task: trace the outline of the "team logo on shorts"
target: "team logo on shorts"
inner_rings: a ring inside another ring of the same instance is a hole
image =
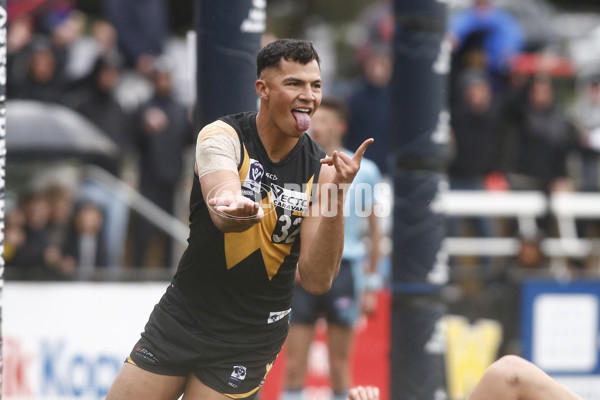
[[[246,367],[242,366],[234,366],[230,378],[233,380],[239,381],[243,381],[246,377]]]
[[[290,309],[282,311],[276,312],[270,312],[269,319],[268,317],[267,323],[270,324],[276,322],[280,320],[286,316],[291,312],[291,307]]]

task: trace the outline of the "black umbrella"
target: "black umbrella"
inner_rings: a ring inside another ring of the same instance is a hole
[[[87,160],[107,160],[114,159],[118,154],[119,150],[115,143],[109,138],[96,126],[84,117],[73,110],[62,105],[46,103],[35,101],[13,100],[7,102],[7,133],[6,137],[7,157],[10,161],[21,161],[52,160],[68,158]]]

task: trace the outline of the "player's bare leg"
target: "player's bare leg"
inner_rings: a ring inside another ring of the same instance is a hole
[[[487,400],[491,399],[498,400],[580,400],[582,399],[554,380],[544,372],[533,364],[517,356],[505,356],[490,366],[467,400]]]
[[[200,399],[205,400],[231,400],[230,398],[210,388],[203,383],[194,375],[191,373],[187,380],[187,384],[185,387],[185,392],[182,400],[198,400]]]
[[[349,369],[350,363],[350,352],[353,336],[353,327],[333,324],[329,324],[327,329],[328,333],[328,344],[330,368],[330,376],[332,388],[335,393],[343,393],[347,391],[351,385]]]
[[[314,325],[310,324],[292,324],[290,328],[288,336],[286,340],[286,361],[287,365],[286,372],[286,389],[299,390],[303,388],[308,365],[308,355],[314,334]]]
[[[122,368],[110,389],[105,400],[177,400],[185,388],[186,381],[186,377],[181,377],[161,375],[149,372],[129,363],[125,363]]]

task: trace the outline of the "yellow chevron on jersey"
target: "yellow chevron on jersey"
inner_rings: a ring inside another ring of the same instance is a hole
[[[253,226],[244,232],[224,233],[224,239],[226,263],[228,270],[236,266],[257,250],[261,248],[261,254],[270,280],[276,275],[285,258],[289,255],[294,242],[284,243],[274,243],[272,239],[278,220],[278,213],[274,211],[275,205],[273,199],[273,194],[271,190],[261,201],[261,206],[265,212],[265,216],[262,222]],[[244,160],[239,170],[239,175],[242,185],[247,175],[250,163],[250,158],[244,145]],[[312,191],[312,186],[314,179],[314,174],[307,183],[305,194],[306,198],[310,198]],[[292,215],[302,217],[304,213],[293,210]],[[302,220],[298,219],[297,224]]]
[[[258,249],[262,248],[261,252],[270,280],[276,274],[285,257],[289,255],[291,250],[292,244],[279,244],[271,243],[271,236],[277,222],[277,214],[273,212],[266,214],[262,222],[254,225],[246,231],[238,233],[224,233],[226,264],[228,270],[234,267]],[[268,204],[272,201],[268,195],[261,203]]]

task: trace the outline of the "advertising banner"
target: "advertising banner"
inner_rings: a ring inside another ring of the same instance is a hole
[[[8,283],[5,289],[4,322],[4,375],[3,400],[41,400],[104,399],[125,359],[138,339],[153,308],[168,286],[168,282],[150,283]],[[358,326],[352,365],[354,384],[375,385],[381,388],[381,400],[389,400],[389,344],[390,292],[381,292],[375,316],[363,319]],[[327,399],[331,391],[328,378],[328,360],[325,330],[320,325],[310,355],[311,362],[307,384],[309,400]],[[284,388],[285,347],[268,377],[261,393],[261,400],[278,400]]]
[[[104,399],[123,362],[138,339],[152,309],[166,289],[167,283],[108,284],[101,283],[9,283],[5,286],[3,307],[4,359],[4,372],[3,400]]]
[[[521,327],[522,355],[531,361],[586,400],[600,400],[600,317],[600,281],[583,281],[561,282],[538,280],[524,282],[522,289]]]

